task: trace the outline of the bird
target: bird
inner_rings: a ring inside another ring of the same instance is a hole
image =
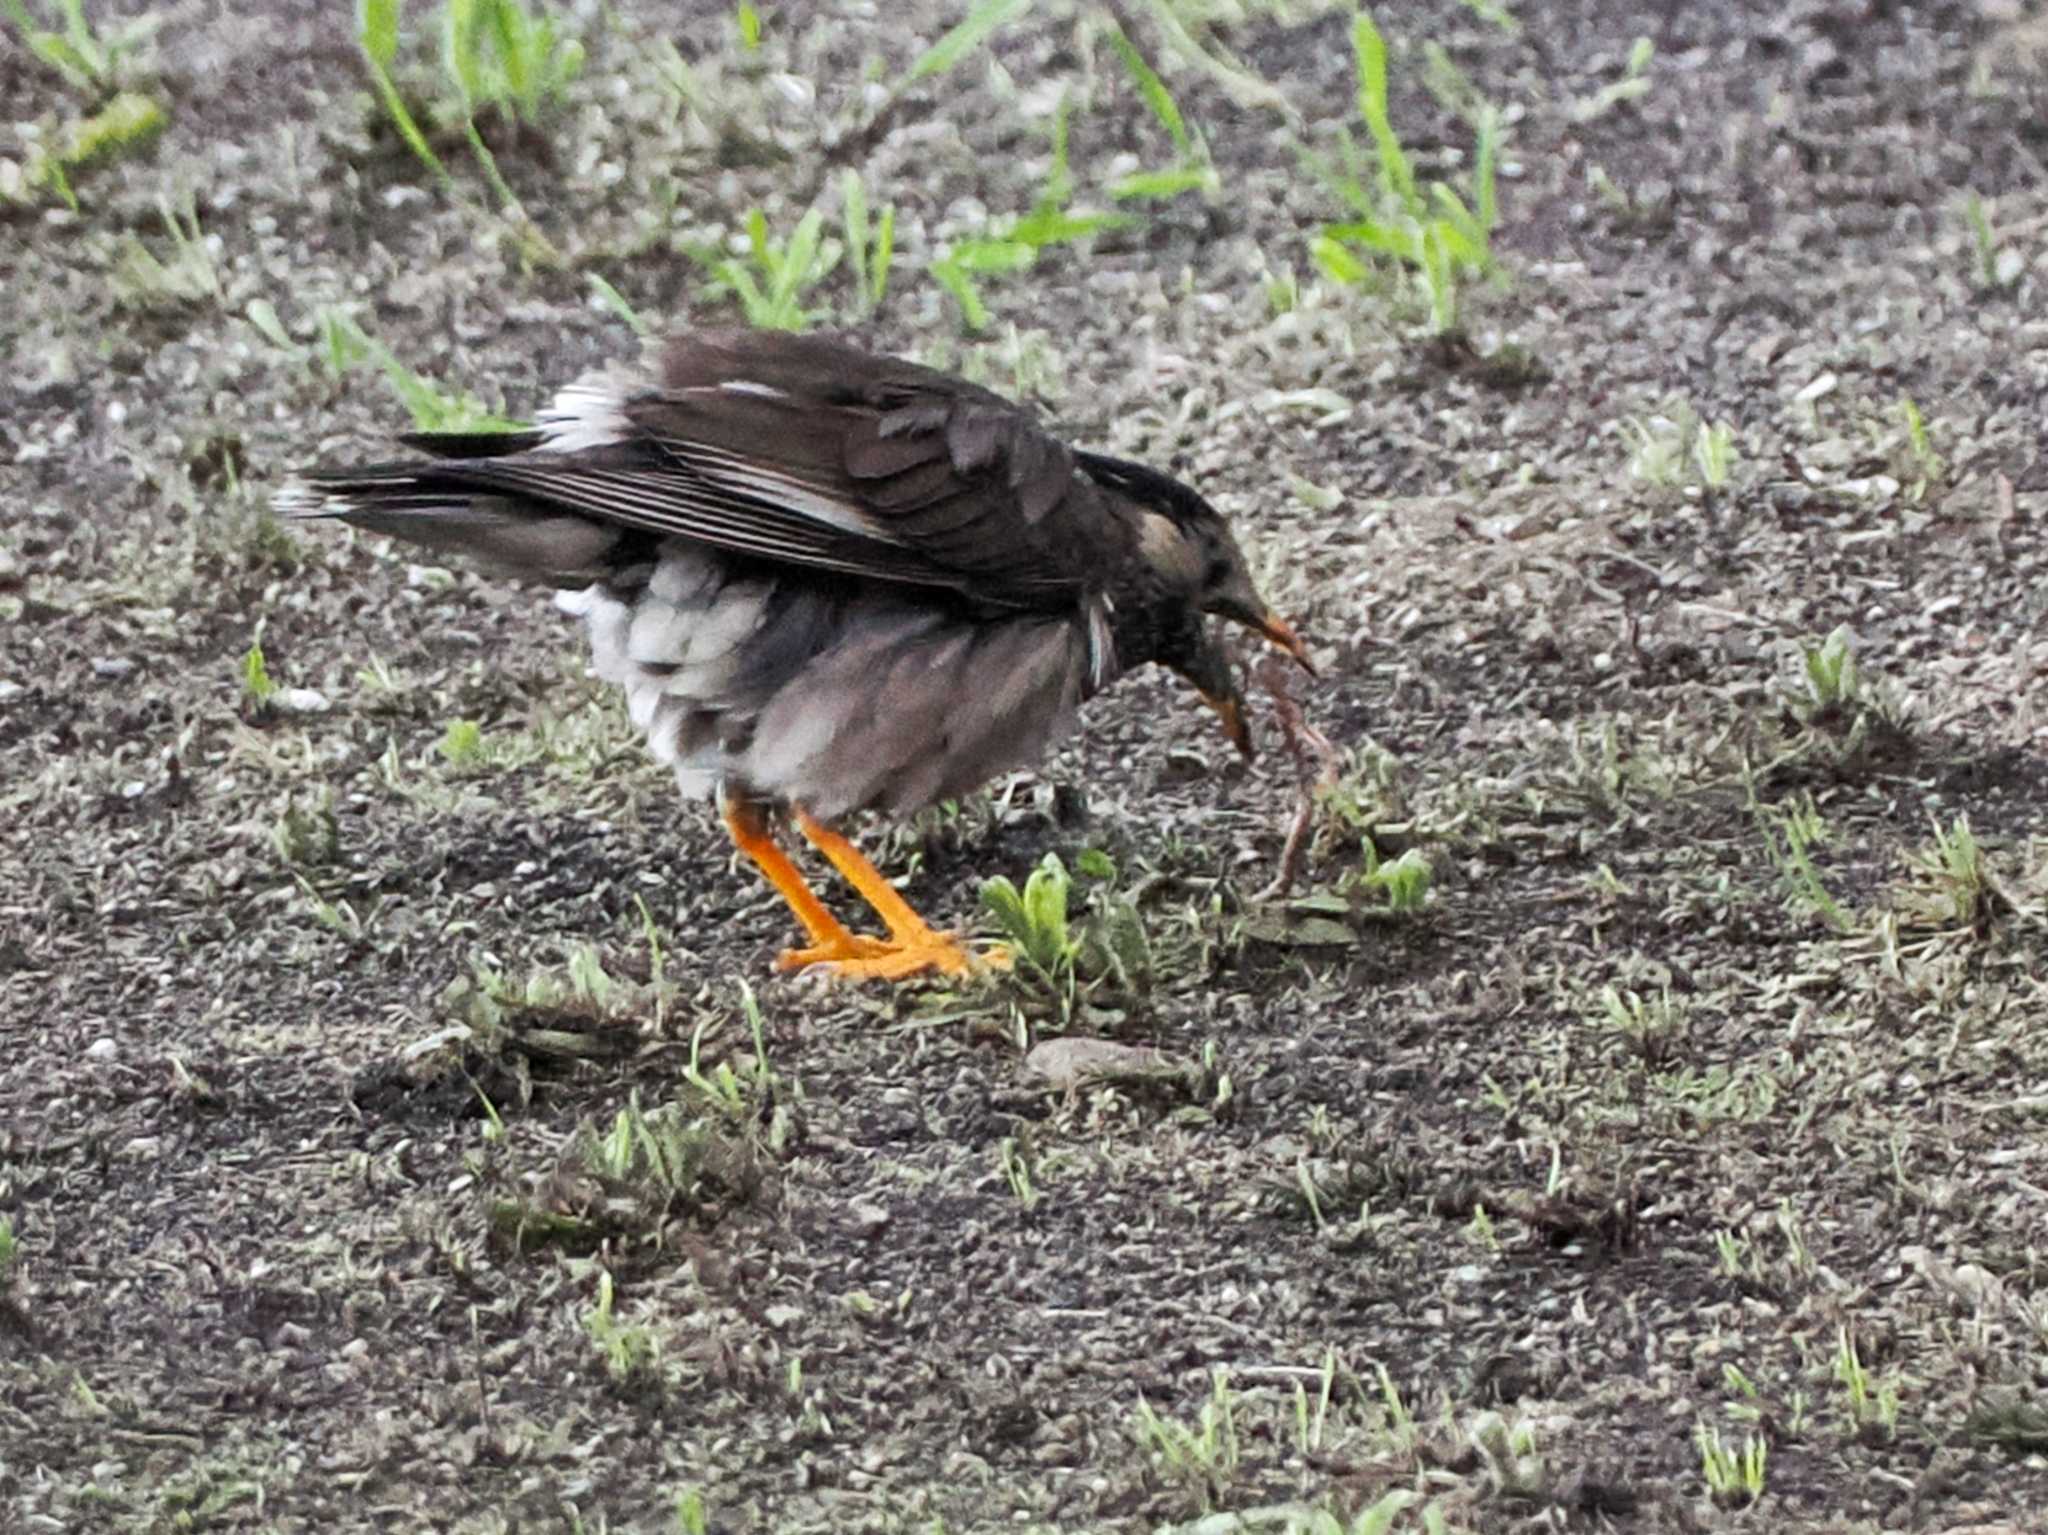
[[[687,795],[715,798],[730,838],[786,903],[805,937],[776,963],[856,980],[963,974],[978,962],[962,940],[929,925],[839,827],[861,811],[901,817],[1029,765],[1075,726],[1078,706],[1136,668],[1161,664],[1194,685],[1241,753],[1253,752],[1244,701],[1217,619],[1255,632],[1314,672],[1308,646],[1262,599],[1225,517],[1192,487],[1160,471],[1058,441],[1028,408],[958,376],[874,352],[834,335],[698,328],[677,332],[634,363],[613,363],[563,386],[527,429],[399,434],[408,459],[291,474],[273,503],[287,519],[330,519],[468,560],[490,574],[554,588],[556,605],[585,622],[595,674],[622,689],[631,719]],[[775,835],[786,824],[813,846],[880,918],[882,934],[852,932],[809,885]]]

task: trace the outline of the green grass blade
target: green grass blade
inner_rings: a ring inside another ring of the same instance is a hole
[[[1490,103],[1481,112],[1477,123],[1474,167],[1472,175],[1475,217],[1487,240],[1497,226],[1496,173],[1500,132],[1500,113]]]
[[[1361,117],[1369,123],[1388,120],[1388,108],[1385,42],[1369,14],[1361,11],[1354,19],[1352,39],[1357,87],[1357,101]]]
[[[404,141],[424,166],[446,187],[453,188],[453,178],[430,146],[406,105],[389,71],[396,54],[401,0],[362,0],[359,16],[358,40],[371,72],[381,105]]]
[[[872,300],[874,307],[879,307],[885,295],[893,256],[893,240],[895,217],[893,204],[883,208],[878,220],[875,234],[872,265],[873,286]]]
[[[1121,29],[1112,22],[1107,33],[1108,41],[1123,63],[1147,106],[1167,132],[1182,156],[1192,155],[1192,141],[1183,116],[1164,82]]]
[[[480,55],[480,20],[477,9],[484,0],[446,0],[444,50],[449,75],[455,82],[466,112],[474,110],[475,103],[487,97]]]
[[[1134,173],[1120,179],[1110,187],[1109,194],[1114,201],[1169,201],[1191,191],[1207,191],[1220,184],[1214,169],[1204,164],[1169,170]]]
[[[1064,91],[1056,107],[1050,127],[1051,159],[1046,182],[1040,197],[1040,207],[1064,208],[1072,196],[1072,182],[1069,160],[1069,132],[1072,97]]]
[[[933,278],[953,296],[962,311],[963,326],[970,331],[981,332],[989,326],[989,313],[971,277],[965,269],[949,259],[932,263],[928,270]]]
[[[589,282],[593,291],[604,305],[626,323],[639,335],[644,337],[652,334],[652,328],[616,287],[598,273],[592,272],[589,276]]]
[[[980,238],[957,242],[952,245],[943,264],[962,272],[978,275],[1007,274],[1030,267],[1040,246],[1022,239]]]
[[[1034,251],[1051,246],[1074,243],[1105,230],[1129,226],[1133,221],[1130,215],[1110,212],[1077,214],[1044,205],[1014,222],[1004,236],[994,239],[963,242],[968,247],[1006,250],[1012,246],[1025,246]],[[1013,270],[1016,266],[979,268],[983,270]],[[1027,260],[1016,262],[1017,266],[1030,264]],[[955,245],[956,256],[962,247]],[[998,254],[990,259],[1003,259]]]
[[[869,225],[863,184],[858,170],[849,168],[842,175],[842,217],[847,255],[855,280],[857,293],[864,307],[872,308],[868,254]]]
[[[1326,226],[1324,237],[1362,246],[1403,261],[1414,261],[1417,249],[1416,236],[1407,228],[1375,221],[1362,221]]]
[[[1460,262],[1475,269],[1482,268],[1488,263],[1487,233],[1453,188],[1443,183],[1432,183],[1429,190],[1441,218],[1431,222],[1448,226],[1446,233],[1447,244]]]
[[[1370,270],[1340,239],[1327,233],[1316,238],[1311,245],[1311,257],[1324,275],[1334,281],[1353,285],[1365,282]]]
[[[507,0],[488,0],[490,32],[496,55],[495,66],[505,89],[524,119],[530,120],[537,112],[542,71],[554,43],[552,22],[544,16],[530,19]]]
[[[783,323],[780,328],[801,329],[805,318],[800,303],[802,293],[814,280],[814,269],[818,266],[823,214],[813,208],[807,211],[792,234],[774,277],[770,300]]]
[[[387,70],[395,60],[398,43],[398,31],[402,0],[361,0],[358,22],[358,42],[369,61],[380,70]]]
[[[1443,237],[1447,226],[1440,222],[1431,224],[1424,232],[1420,244],[1419,257],[1430,302],[1432,329],[1439,334],[1449,332],[1455,326],[1455,277]]]
[[[980,893],[983,904],[997,923],[1003,935],[1021,944],[1025,941],[1029,930],[1022,897],[1014,883],[1007,876],[995,876],[983,882]]]
[[[990,35],[1028,8],[1031,0],[980,0],[964,18],[914,61],[903,78],[903,87],[950,70],[966,56],[984,43]]]
[[[1354,20],[1353,41],[1360,113],[1374,142],[1382,182],[1386,191],[1419,214],[1412,167],[1391,126],[1387,99],[1385,42],[1370,16],[1362,11]]]
[[[773,323],[770,303],[750,272],[738,260],[724,260],[714,267],[716,278],[734,293],[750,326],[758,328],[778,328]]]

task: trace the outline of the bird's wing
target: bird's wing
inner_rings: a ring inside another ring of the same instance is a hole
[[[992,603],[1037,607],[1070,603],[1093,583],[1113,529],[1110,505],[1064,446],[1044,432],[1026,411],[966,381],[817,338],[742,332],[695,332],[670,343],[653,383],[598,376],[570,387],[541,418],[539,446],[522,441],[509,456],[481,456],[474,438],[443,444],[430,434],[407,440],[444,460],[436,467],[484,491],[505,492],[599,520],[683,537],[753,557],[908,584],[951,588]]]

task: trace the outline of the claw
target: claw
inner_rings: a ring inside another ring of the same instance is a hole
[[[959,975],[967,973],[977,962],[974,954],[949,935],[929,930],[902,940],[855,937],[850,945],[816,945],[803,949],[785,951],[777,960],[778,968],[789,970],[819,965],[838,979],[900,981],[928,973]]]

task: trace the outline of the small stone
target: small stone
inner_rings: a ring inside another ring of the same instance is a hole
[[[290,687],[279,690],[273,701],[280,712],[295,715],[317,715],[329,712],[332,706],[330,700],[318,690],[302,687]]]

